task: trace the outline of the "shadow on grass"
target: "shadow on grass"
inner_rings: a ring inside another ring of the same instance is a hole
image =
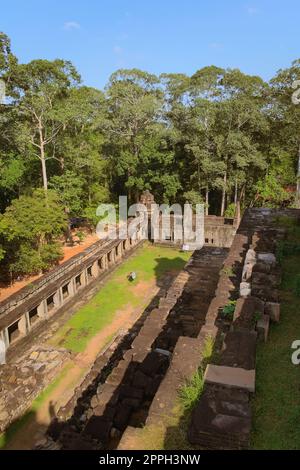
[[[0,436],[0,450],[5,450],[9,449],[9,445],[16,434],[21,432],[24,427],[31,421],[35,420],[36,418],[36,412],[32,410],[29,410],[21,417],[12,422],[9,426]],[[25,429],[24,432],[26,432]]]

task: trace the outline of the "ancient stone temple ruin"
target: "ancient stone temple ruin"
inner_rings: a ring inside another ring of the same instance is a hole
[[[270,322],[278,322],[280,314],[278,291],[280,280],[280,270],[274,255],[277,243],[285,237],[285,231],[274,223],[275,217],[283,213],[298,219],[300,214],[297,210],[276,211],[260,209],[247,209],[238,228],[233,220],[212,216],[205,217],[205,246],[200,250],[194,251],[190,259],[152,309],[146,312],[112,349],[104,354],[100,353],[93,365],[64,407],[60,409],[38,447],[58,449],[131,449],[132,443],[142,449],[141,433],[152,426],[167,426],[164,417],[171,415],[180,389],[187,379],[191,378],[201,364],[207,338],[213,340],[218,353],[218,361],[206,363],[204,390],[195,408],[189,425],[188,438],[191,444],[208,449],[244,449],[248,447],[251,427],[250,397],[255,393],[255,360],[257,341],[267,341]],[[0,399],[0,426],[2,431],[17,416],[55,374],[68,351],[52,349],[30,352],[25,369],[19,359],[29,350],[34,333],[42,330],[48,321],[72,306],[75,298],[91,288],[144,241],[140,238],[98,242],[4,301],[0,303],[0,324],[1,336],[8,348],[8,363],[0,369],[2,382],[15,378],[12,386],[24,388],[25,405],[12,396],[9,384]],[[232,322],[222,316],[223,308],[230,301],[236,301]],[[143,194],[141,201],[149,206],[154,200],[149,192]],[[162,244],[171,240],[160,240]]]

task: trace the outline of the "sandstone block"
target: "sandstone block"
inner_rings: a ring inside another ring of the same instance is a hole
[[[251,287],[250,283],[246,282],[242,282],[241,284],[240,282],[240,296],[242,297],[246,297],[251,295]]]
[[[274,322],[278,323],[280,319],[280,305],[279,303],[271,302],[266,302],[265,307],[265,313],[270,316],[270,319]]]
[[[255,370],[248,370],[240,368],[234,367],[220,366],[209,364],[206,369],[204,377],[205,382],[215,384],[217,384],[233,388],[237,388],[246,390],[254,394],[255,388]]]
[[[265,313],[257,322],[256,328],[257,330],[259,339],[264,340],[266,343],[268,336],[270,319],[269,315],[265,315]]]

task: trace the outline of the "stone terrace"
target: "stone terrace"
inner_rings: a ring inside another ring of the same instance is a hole
[[[121,360],[117,361],[104,381],[101,372],[100,357],[98,380],[94,378],[92,387],[94,392],[86,394],[83,389],[72,414],[64,420],[64,409],[59,414],[60,421],[55,420],[49,428],[49,434],[60,448],[71,449],[117,447],[124,431],[143,426],[147,420],[160,413],[162,409],[167,410],[169,404],[162,400],[164,383],[169,381],[173,373],[174,379],[171,388],[175,393],[179,383],[184,377],[193,373],[201,358],[201,344],[197,338],[201,329],[205,322],[207,309],[215,293],[218,281],[218,275],[228,250],[205,247],[200,251],[195,252],[183,271],[175,279],[164,297],[160,299],[159,306],[150,312],[139,332],[135,337],[129,349],[124,351]]]
[[[198,403],[193,412],[189,433],[189,439],[192,444],[202,448],[211,449],[244,449],[249,447],[251,424],[251,410],[250,399],[255,390],[255,359],[257,338],[263,341],[267,340],[270,321],[279,321],[279,301],[278,288],[280,284],[280,270],[276,262],[275,251],[277,242],[285,237],[285,231],[281,228],[276,226],[276,217],[280,215],[288,215],[299,219],[299,211],[273,211],[266,209],[253,209],[246,212],[236,237],[245,237],[249,240],[244,244],[247,249],[243,267],[238,298],[230,331],[225,335],[218,363],[208,365],[205,374],[205,382],[204,391]]]

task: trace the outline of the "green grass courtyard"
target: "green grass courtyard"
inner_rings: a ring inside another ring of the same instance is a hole
[[[91,338],[108,325],[121,310],[125,308],[130,309],[136,309],[138,306],[142,310],[147,306],[148,301],[143,298],[143,293],[148,284],[153,285],[157,284],[167,272],[177,273],[182,269],[189,258],[191,254],[171,248],[156,246],[146,243],[142,247],[138,248],[135,254],[119,266],[105,282],[97,294],[85,305],[76,312],[66,323],[53,338],[51,342],[53,344],[68,348],[75,352],[82,352],[86,347]],[[132,282],[128,281],[127,276],[132,271],[137,272],[137,278]]]

